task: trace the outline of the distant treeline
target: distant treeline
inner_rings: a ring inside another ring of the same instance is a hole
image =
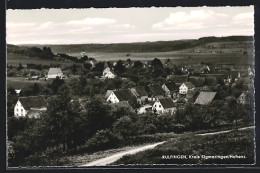
[[[7,52],[10,53],[21,54],[27,56],[31,58],[36,58],[49,60],[53,60],[55,56],[57,56],[63,60],[68,60],[77,63],[83,63],[87,60],[95,60],[92,58],[88,58],[88,56],[84,56],[80,58],[79,58],[65,54],[59,53],[56,55],[53,53],[50,47],[43,47],[42,49],[37,47],[26,47],[22,46],[8,45],[7,48]]]
[[[42,49],[37,47],[28,47],[11,45],[7,45],[7,51],[8,53],[12,53],[21,54],[27,56],[31,58],[37,58],[51,60],[55,56],[52,52],[50,47],[43,47]]]
[[[227,37],[204,37],[197,39],[184,40],[168,41],[147,42],[131,43],[127,43],[105,44],[82,44],[60,45],[46,45],[50,47],[51,47],[54,52],[64,53],[83,52],[81,51],[90,52],[130,52],[128,53],[135,52],[163,52],[180,50],[185,49],[192,48],[209,43],[216,42],[234,42],[253,41],[253,36],[229,36]],[[44,46],[42,45],[25,45],[28,46],[32,46],[41,48]]]

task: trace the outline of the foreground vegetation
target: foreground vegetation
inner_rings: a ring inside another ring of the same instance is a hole
[[[254,157],[254,134],[255,136],[254,129],[248,129],[246,130],[233,130],[228,133],[200,136],[193,134],[181,135],[159,146],[154,149],[141,152],[134,155],[125,156],[112,165],[125,164],[123,165],[130,164],[255,164]],[[202,156],[231,156],[235,157],[239,156],[243,156],[243,158],[209,158],[207,159]],[[172,156],[179,156],[186,156],[187,159],[181,159],[175,158]]]

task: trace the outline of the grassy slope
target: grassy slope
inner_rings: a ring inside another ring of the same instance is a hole
[[[176,138],[174,138],[162,145],[158,146],[154,149],[138,153],[132,156],[126,156],[119,160],[112,165],[125,164],[254,164],[254,129],[249,129],[242,131],[235,130],[228,133],[212,135],[208,136],[195,136],[194,134],[190,134],[182,135]],[[240,155],[244,155],[247,157],[244,159],[201,159],[203,158],[195,159],[162,159],[162,155],[187,155],[191,155],[196,156],[194,155],[202,156],[200,155],[215,156]]]

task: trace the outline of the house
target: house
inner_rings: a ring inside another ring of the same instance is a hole
[[[21,91],[21,89],[16,89],[15,91],[18,96],[19,96],[19,95]]]
[[[217,93],[218,92],[200,92],[195,102],[193,103],[196,104],[203,105],[207,105],[211,103],[214,99]]]
[[[195,90],[195,86],[190,82],[186,82],[182,84],[179,88],[179,93],[182,94],[187,94],[188,90]]]
[[[165,98],[157,99],[153,105],[152,110],[158,114],[161,114],[167,112],[171,113],[171,114],[176,112],[177,108],[176,110],[176,105],[174,103],[171,98],[167,97]]]
[[[111,71],[109,67],[106,67],[103,71],[103,76],[104,76],[109,72]]]
[[[35,117],[35,118],[39,117],[39,116],[42,111],[46,111],[47,102],[45,96],[31,96],[29,97],[19,97],[17,102],[14,108],[14,116],[17,117],[24,117],[26,116],[31,117]]]
[[[115,103],[123,101],[128,101],[134,98],[135,98],[135,97],[129,89],[119,89],[121,90],[112,91],[108,98],[107,99],[108,102]]]
[[[107,90],[107,91],[104,97],[106,98],[104,99],[107,99],[113,91],[114,91],[116,90]]]
[[[237,99],[237,103],[242,104],[247,104],[248,102],[248,97],[246,93],[244,92],[243,91]]]
[[[55,79],[57,77],[62,78],[63,77],[63,73],[61,69],[59,68],[50,68],[48,72],[47,78],[50,79]]]
[[[187,76],[185,75],[169,75],[166,77],[166,81],[171,81],[175,83],[176,85],[180,85],[185,82],[187,82]]]
[[[117,76],[110,71],[106,73],[105,76],[107,78],[115,78]]]
[[[164,90],[166,96],[171,97],[173,96],[173,93],[178,92],[178,88],[176,84],[173,82],[166,82],[166,83],[162,85],[162,89]]]
[[[140,104],[144,103],[148,98],[148,94],[145,89],[144,87],[134,87],[136,88],[131,88],[130,90],[137,99],[137,102]]]
[[[148,85],[148,90],[149,90],[148,94],[151,100],[155,100],[155,98],[160,98],[164,97],[165,93],[163,89],[162,89],[160,85],[156,84],[151,84],[153,85]]]
[[[105,70],[104,68],[103,75],[105,78],[115,78],[116,76],[114,73],[113,74],[108,66]]]

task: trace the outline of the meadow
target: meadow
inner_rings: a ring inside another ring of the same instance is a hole
[[[171,164],[175,165],[180,164],[203,164],[201,165],[210,164],[255,164],[254,155],[254,129],[247,129],[245,130],[233,130],[227,133],[223,133],[212,135],[199,136],[195,134],[183,134],[175,137],[163,144],[151,150],[144,151],[136,154],[132,155],[125,156],[112,165],[116,165],[125,164],[123,165],[132,164]],[[231,158],[207,158],[202,156],[226,156]],[[174,158],[173,156],[182,156],[182,159],[178,158]],[[243,158],[234,158],[240,156]]]

